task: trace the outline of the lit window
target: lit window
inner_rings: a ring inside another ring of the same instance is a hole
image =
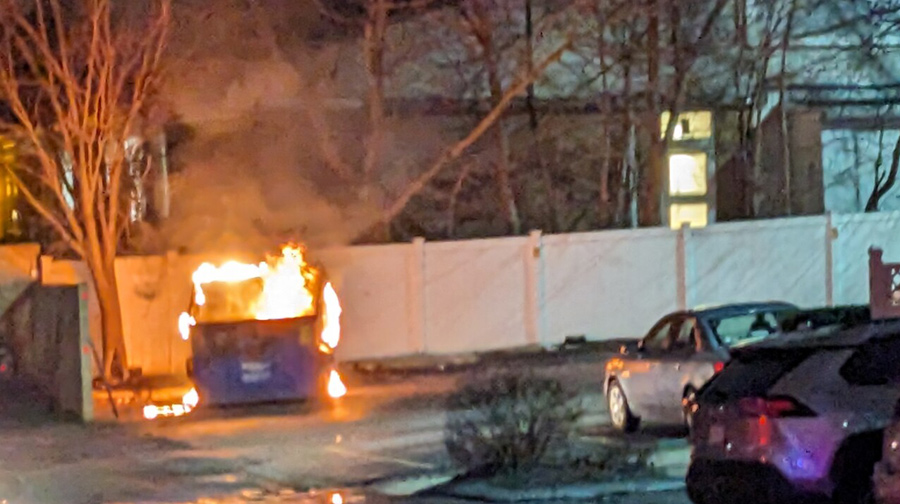
[[[707,157],[705,153],[694,153],[692,154],[674,154],[669,157],[669,193],[673,196],[704,196],[707,192]]]
[[[673,130],[673,141],[707,139],[712,137],[712,113],[709,111],[693,111],[679,114]],[[665,138],[666,131],[671,113],[667,111],[662,113],[660,120],[661,138]]]
[[[683,204],[674,204],[670,205],[670,225],[672,229],[680,229],[684,223],[693,228],[705,227],[708,222],[708,207],[706,203],[687,203]]]

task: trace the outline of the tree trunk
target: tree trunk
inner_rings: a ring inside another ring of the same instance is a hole
[[[648,111],[645,117],[645,130],[649,137],[649,150],[644,172],[640,174],[639,181],[641,189],[640,222],[641,226],[655,226],[660,224],[661,218],[660,206],[662,195],[664,163],[663,159],[665,148],[663,141],[660,137],[659,119],[660,113],[660,73],[659,7],[658,0],[652,0],[649,5],[649,16],[647,34],[648,94]]]
[[[557,231],[559,224],[555,189],[550,168],[543,158],[540,142],[539,121],[535,104],[535,88],[532,82],[526,89],[526,102],[529,118],[529,125],[532,136],[534,148],[534,159],[540,170],[542,181],[546,195],[546,202],[545,231],[552,233]],[[527,69],[529,74],[534,73],[534,49],[533,45],[534,29],[532,0],[525,0],[525,25]]]
[[[501,116],[494,126],[494,130],[497,152],[496,176],[502,207],[507,216],[511,232],[518,235],[521,231],[521,222],[510,178],[510,151],[508,138],[504,127],[505,121]],[[492,106],[498,107],[504,95],[500,79],[498,65],[494,51],[492,39],[489,35],[483,40],[483,57],[487,72]]]
[[[900,136],[899,134],[891,156],[891,163],[887,175],[880,169],[883,162],[883,141],[884,131],[883,127],[879,134],[879,153],[876,160],[875,173],[875,178],[873,190],[867,202],[865,212],[873,212],[878,211],[880,200],[895,186],[900,170]]]
[[[92,269],[95,290],[100,308],[103,350],[103,376],[108,380],[118,380],[127,378],[128,362],[124,333],[122,314],[114,266],[104,264]]]
[[[364,181],[367,197],[374,197],[378,192],[376,186],[383,156],[384,136],[384,98],[385,76],[384,61],[385,41],[388,7],[385,0],[374,0],[368,5],[369,17],[365,27],[365,35],[364,40],[368,81],[368,106],[369,134],[366,140],[364,166]]]
[[[788,110],[787,112],[786,93],[787,55],[789,48],[793,19],[796,9],[796,0],[791,0],[784,33],[782,38],[779,83],[779,97],[781,136],[781,144],[782,150],[781,155],[782,166],[784,173],[785,207],[785,214],[790,217],[793,213],[792,182],[792,166]]]

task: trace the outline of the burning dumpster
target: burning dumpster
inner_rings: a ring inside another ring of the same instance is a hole
[[[193,291],[188,310],[179,318],[179,328],[183,338],[190,340],[193,354],[188,363],[188,373],[195,385],[201,403],[211,405],[243,404],[312,398],[324,394],[340,398],[346,391],[334,366],[333,353],[340,339],[340,304],[337,294],[321,268],[307,262],[303,248],[291,245],[283,247],[279,256],[273,256],[258,264],[227,262],[218,266],[208,263],[202,265],[193,273]]]

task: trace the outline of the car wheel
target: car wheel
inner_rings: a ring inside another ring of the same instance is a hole
[[[624,391],[621,386],[617,381],[611,381],[607,395],[607,400],[610,419],[613,426],[617,429],[624,432],[632,432],[636,430],[640,420],[632,414]]]
[[[854,435],[846,440],[835,454],[832,469],[832,476],[835,486],[833,497],[834,502],[842,504],[869,504],[873,502],[874,489],[873,478],[875,465],[881,459],[881,449],[883,441],[883,431],[877,430]]]

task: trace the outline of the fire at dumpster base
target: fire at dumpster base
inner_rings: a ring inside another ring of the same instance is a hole
[[[186,415],[195,409],[199,403],[199,395],[194,387],[183,396],[180,404],[152,405],[146,405],[143,409],[143,415],[145,419],[150,420],[167,417],[176,417]]]
[[[327,389],[330,397],[336,399],[343,397],[348,391],[346,387],[343,383],[338,372],[335,369],[330,372]]]

